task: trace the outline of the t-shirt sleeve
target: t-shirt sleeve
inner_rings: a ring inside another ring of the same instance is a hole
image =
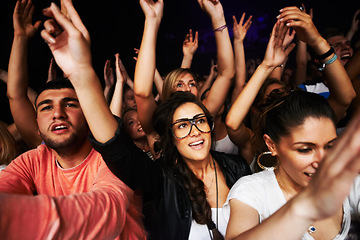
[[[111,173],[105,165],[99,169],[98,176],[92,189],[88,193],[74,194],[67,196],[52,197],[47,195],[29,196],[0,193],[0,231],[3,239],[115,239],[120,233],[120,239],[145,239],[145,233],[142,226],[140,213],[137,211],[133,203],[133,191]]]
[[[350,191],[349,198],[348,196],[350,206],[351,208],[351,214],[360,215],[360,175],[357,177],[356,177],[352,187]]]
[[[223,208],[224,214],[227,220],[228,218],[229,220],[230,212],[230,203],[229,205],[230,200],[235,199],[236,199],[248,205],[258,211],[259,215],[260,215],[262,207],[260,202],[258,200],[259,197],[256,190],[253,189],[260,185],[247,176],[244,176],[237,181],[230,190],[226,201]]]
[[[35,193],[35,186],[33,178],[35,169],[33,165],[30,160],[31,157],[36,158],[35,150],[32,150],[21,155],[12,161],[5,169],[0,172],[0,192],[14,193],[21,194],[29,194],[31,195]]]

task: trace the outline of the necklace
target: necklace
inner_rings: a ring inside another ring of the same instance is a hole
[[[210,184],[208,188],[206,185],[206,194],[207,196],[211,188],[215,178],[216,172],[216,166],[215,169],[215,175],[214,175]],[[215,167],[215,164],[214,165]]]
[[[210,226],[208,223],[209,236],[210,234],[210,239],[213,240],[213,237],[210,232],[211,232],[211,229],[216,228],[217,230],[218,226],[218,184],[217,171],[215,161],[213,158],[214,171],[215,175],[213,179],[213,181],[215,177],[216,185],[216,226],[213,222],[213,220],[211,223],[212,227],[209,227]],[[211,184],[210,187],[212,184],[211,182]]]

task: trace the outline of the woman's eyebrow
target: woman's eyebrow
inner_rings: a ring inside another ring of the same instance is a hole
[[[201,117],[206,115],[204,113],[200,113],[195,115],[194,114],[193,118],[181,118],[176,120],[175,123],[179,122],[192,120],[197,118],[201,116]]]

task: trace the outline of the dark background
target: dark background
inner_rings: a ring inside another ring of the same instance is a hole
[[[114,54],[118,52],[132,78],[135,65],[133,48],[140,46],[143,28],[144,18],[138,0],[103,0],[99,1],[73,0],[74,4],[91,36],[92,42],[93,65],[99,77],[103,82],[103,69],[106,59],[114,60]],[[262,59],[271,29],[276,20],[275,16],[279,14],[278,10],[286,6],[300,6],[301,2],[305,3],[306,9],[314,8],[314,22],[320,32],[325,27],[338,27],[346,33],[350,26],[354,12],[360,7],[360,1],[356,0],[332,1],[280,1],[269,1],[251,0],[247,1],[231,0],[221,0],[230,32],[232,37],[232,15],[240,19],[242,13],[246,12],[246,17],[253,14],[253,23],[247,35],[245,42],[245,49],[246,59],[253,57]],[[196,0],[164,0],[165,7],[162,23],[159,31],[157,51],[157,66],[161,74],[165,75],[169,71],[180,66],[182,58],[182,43],[186,34],[190,28],[194,31],[199,31],[199,47],[195,55],[192,67],[194,71],[200,74],[208,74],[211,59],[216,58],[215,45],[210,19],[201,10]],[[30,87],[37,90],[39,85],[45,82],[47,77],[47,72],[51,57],[50,51],[38,33],[31,41],[29,47],[29,63]],[[1,40],[0,49],[0,69],[7,69],[13,35],[12,20],[12,15],[15,4],[14,0],[8,1],[4,0],[0,9]],[[0,88],[1,121],[12,123],[6,95],[6,85],[1,81]],[[47,20],[42,15],[41,10],[51,4],[49,0],[33,0],[36,9],[33,20]],[[59,5],[59,1],[54,1]]]

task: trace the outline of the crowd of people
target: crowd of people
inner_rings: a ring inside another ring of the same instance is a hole
[[[136,65],[133,80],[117,53],[113,70],[110,60],[106,61],[102,78],[97,75],[92,64],[90,34],[70,0],[64,0],[61,9],[54,3],[42,11],[49,19],[44,22],[40,34],[52,53],[47,81],[36,94],[30,87],[27,66],[29,41],[41,28],[41,22],[32,20],[34,9],[31,0],[17,0],[13,15],[14,38],[7,71],[1,71],[0,76],[7,84],[7,93],[14,124],[8,126],[0,123],[0,232],[3,239],[255,239],[360,239],[360,113],[358,109],[360,88],[360,54],[358,42],[352,41],[359,28],[360,9],[355,12],[348,34],[330,28],[320,34],[312,20],[313,12],[302,7],[291,6],[280,9],[273,26],[263,59],[246,59],[244,41],[252,23],[252,16],[243,13],[239,21],[234,15],[232,24],[233,42],[229,34],[230,23],[226,23],[223,7],[219,0],[198,0],[199,6],[210,18],[216,45],[216,62],[209,66],[209,76],[200,76],[191,69],[193,58],[199,46],[199,33],[190,30],[183,43],[183,58],[179,67],[162,76],[157,69],[157,37],[166,1],[139,0],[145,19],[140,49],[135,49]],[[291,52],[296,55],[295,65],[291,66],[288,60]]]

